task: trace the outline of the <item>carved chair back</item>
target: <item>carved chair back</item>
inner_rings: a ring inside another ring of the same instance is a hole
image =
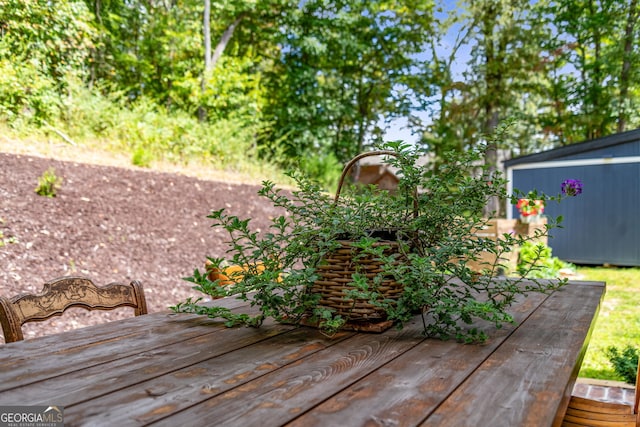
[[[0,323],[7,343],[23,340],[22,325],[28,322],[43,321],[52,317],[62,315],[69,307],[81,307],[88,310],[111,310],[121,307],[133,307],[135,316],[147,314],[147,307],[142,285],[136,280],[128,284],[114,283],[101,287],[96,286],[90,278],[76,276],[69,276],[56,279],[44,284],[42,292],[38,294],[24,294],[9,298],[0,297]]]

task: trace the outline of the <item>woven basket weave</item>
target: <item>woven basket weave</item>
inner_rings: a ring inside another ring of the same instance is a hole
[[[384,308],[373,305],[366,299],[353,299],[345,297],[348,290],[354,289],[352,276],[357,272],[367,277],[371,284],[374,277],[382,272],[382,266],[380,260],[368,255],[354,260],[358,255],[360,249],[352,247],[352,241],[339,241],[341,246],[325,257],[326,264],[317,267],[320,278],[312,285],[311,292],[322,295],[318,305],[333,309],[336,313],[352,321],[369,321],[384,320],[386,316]],[[380,295],[380,300],[387,299],[396,300],[402,292],[402,285],[389,278],[382,281],[375,289]],[[384,255],[389,255],[398,251],[399,243],[390,241],[380,241],[374,245],[385,245]]]
[[[382,261],[369,254],[363,255],[361,249],[353,246],[354,240],[339,240],[340,247],[325,256],[324,263],[317,267],[317,272],[320,277],[311,287],[310,292],[316,294],[320,294],[320,306],[332,309],[338,314],[352,322],[365,321],[369,322],[384,321],[386,317],[385,309],[373,304],[367,299],[353,299],[346,296],[348,291],[354,289],[353,283],[353,275],[357,273],[367,277],[369,284],[373,287],[373,279],[383,271]],[[383,278],[382,282],[374,289],[379,295],[378,302],[387,299],[397,300],[403,291],[403,286],[391,277]],[[337,204],[344,180],[351,166],[364,157],[376,155],[389,155],[398,156],[394,151],[373,151],[360,154],[353,159],[344,167],[335,198]],[[385,257],[397,253],[397,262],[402,262],[403,257],[400,253],[400,243],[396,240],[381,239],[373,245],[385,247],[383,252]],[[375,231],[371,236],[376,237]],[[387,236],[390,232],[384,232]]]

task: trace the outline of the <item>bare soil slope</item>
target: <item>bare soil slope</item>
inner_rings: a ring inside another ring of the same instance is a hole
[[[44,282],[64,275],[83,275],[91,277],[99,286],[116,281],[140,280],[144,287],[150,312],[166,310],[168,306],[198,294],[183,277],[191,275],[195,268],[202,268],[206,256],[223,256],[225,251],[225,235],[211,228],[211,220],[205,217],[213,210],[223,208],[243,218],[252,217],[251,228],[265,230],[271,218],[279,213],[266,200],[257,195],[259,186],[198,179],[184,175],[110,166],[101,166],[16,154],[0,153],[0,295],[11,296],[26,292],[39,292]],[[27,338],[131,315],[128,309],[118,312],[88,312],[79,308],[44,323],[25,325],[24,330]],[[35,192],[39,177],[51,166],[62,180],[62,186],[55,198],[40,197]]]

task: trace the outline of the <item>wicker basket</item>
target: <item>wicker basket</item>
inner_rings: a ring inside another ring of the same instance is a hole
[[[382,272],[382,267],[379,259],[374,259],[371,255],[354,260],[360,249],[352,247],[352,241],[338,241],[342,245],[324,258],[327,263],[318,267],[318,274],[320,278],[312,285],[311,292],[322,295],[318,305],[329,308],[351,321],[368,321],[385,320],[386,316],[384,309],[374,305],[365,299],[352,299],[346,297],[346,293],[353,288],[353,274],[359,273],[371,280],[378,274]],[[376,290],[380,295],[380,299],[397,299],[402,292],[402,285],[391,279],[382,281]],[[375,245],[385,245],[384,255],[389,255],[398,251],[399,243],[390,241],[381,241]]]
[[[367,299],[353,299],[346,296],[348,291],[354,289],[353,283],[353,275],[357,273],[363,275],[369,279],[369,283],[373,283],[372,279],[383,271],[382,261],[370,255],[361,255],[361,249],[353,246],[353,240],[338,240],[340,246],[325,257],[324,263],[317,267],[317,272],[320,277],[311,287],[310,292],[316,294],[320,294],[319,306],[331,309],[351,322],[376,322],[386,320],[386,313],[384,308],[374,305]],[[391,277],[383,279],[376,289],[380,296],[379,301],[386,299],[397,300],[403,291],[402,285]],[[375,245],[384,246],[384,256],[398,253],[397,262],[402,262],[403,257],[400,252],[400,244],[397,239],[392,238],[389,231],[384,231],[380,233],[374,232],[369,235],[381,238]],[[338,186],[335,199],[337,203],[346,176],[352,165],[364,157],[378,155],[398,155],[391,151],[373,151],[358,155],[344,167]]]

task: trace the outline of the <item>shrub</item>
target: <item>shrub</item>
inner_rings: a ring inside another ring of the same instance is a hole
[[[517,271],[519,275],[529,278],[542,279],[550,279],[559,278],[561,269],[576,269],[573,265],[565,262],[556,257],[552,257],[552,249],[548,246],[544,244],[531,241],[527,241],[520,246],[520,250]]]
[[[613,367],[616,373],[626,382],[631,384],[635,384],[636,380],[638,365],[639,352],[637,348],[628,345],[620,352],[617,347],[613,346],[608,347],[605,351],[606,355]]]
[[[139,147],[134,150],[132,157],[132,164],[136,166],[148,168],[151,163],[151,156],[143,147]]]
[[[56,116],[59,112],[60,98],[56,91],[53,80],[42,75],[30,64],[16,63],[9,60],[0,58],[0,114],[9,125],[16,128],[20,128],[26,124],[32,123],[42,123]]]
[[[56,197],[56,192],[60,189],[62,182],[62,178],[58,177],[55,173],[55,169],[51,168],[44,172],[38,180],[38,185],[34,191],[39,195],[49,197]]]

